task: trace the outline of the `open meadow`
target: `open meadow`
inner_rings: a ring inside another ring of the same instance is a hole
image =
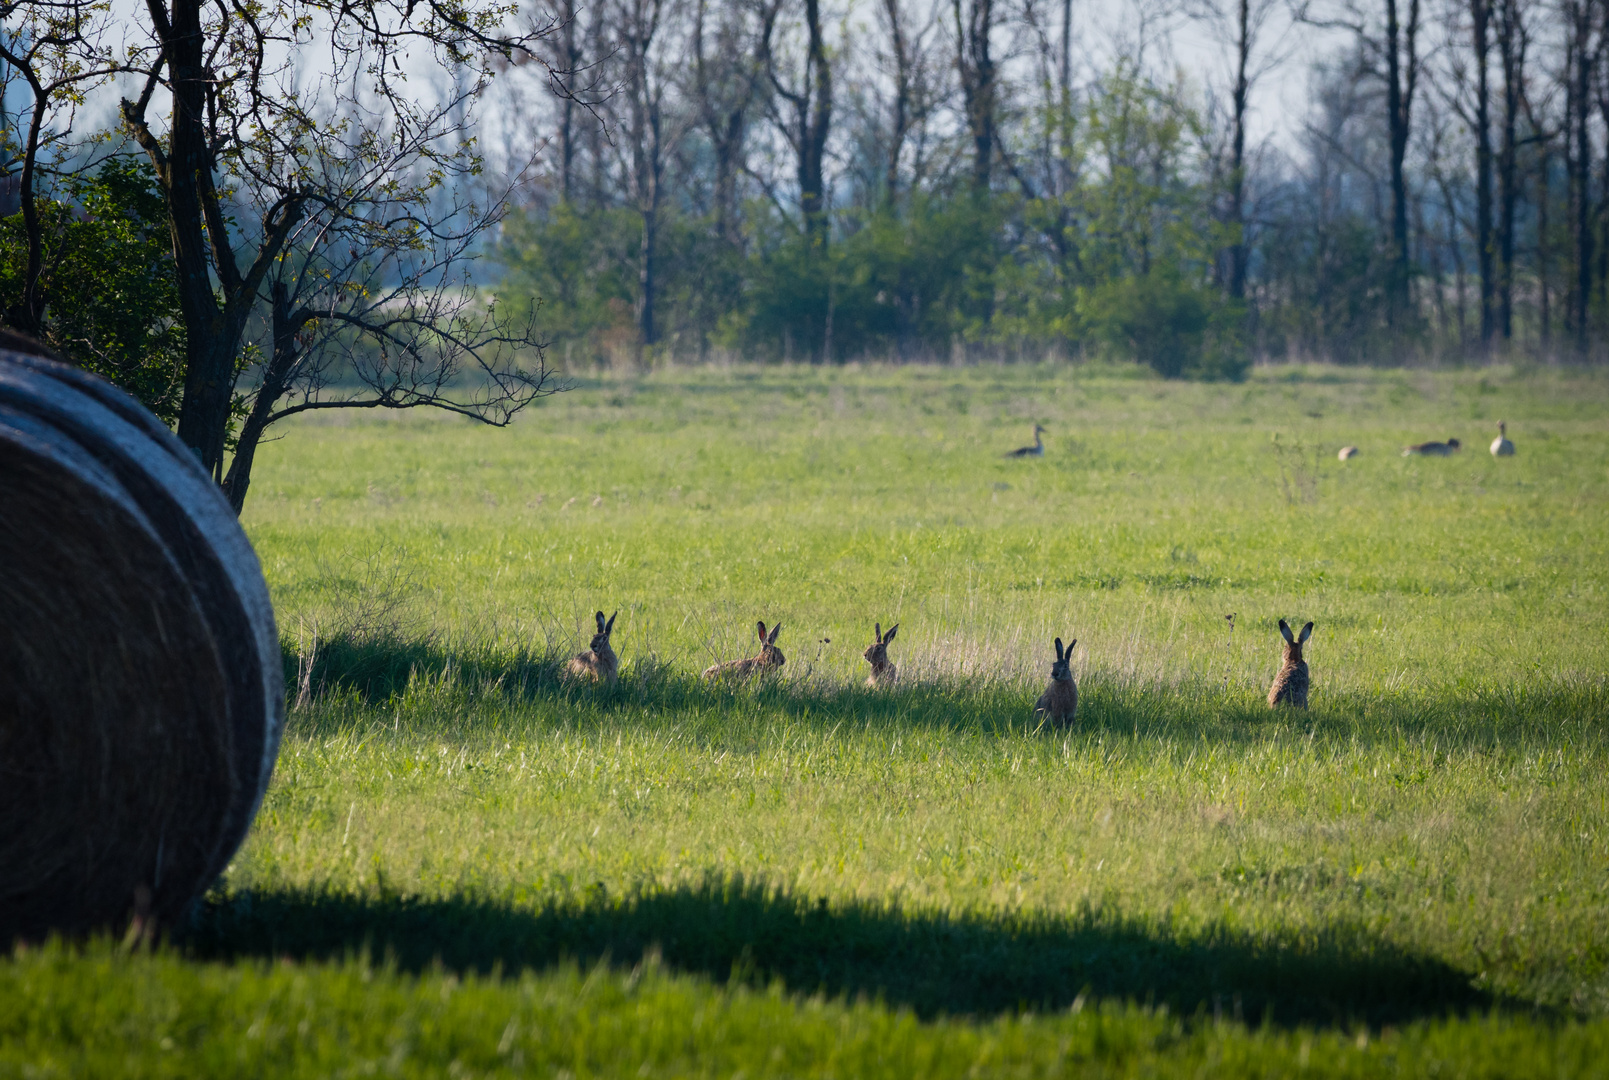
[[[501,432],[423,414],[302,419],[262,451],[244,518],[275,597],[293,706],[276,777],[248,841],[192,923],[158,949],[47,945],[0,962],[0,1076],[71,1075],[1289,1075],[1609,1075],[1609,376],[1600,371],[1257,369],[1244,384],[1167,383],[1124,368],[1021,366],[876,368],[734,367],[584,376]],[[1269,710],[1282,618],[1313,623],[1311,708]],[[1081,708],[1070,730],[1039,728],[1031,715],[1059,637],[1071,640]],[[562,660],[586,647],[595,609],[615,613],[621,680],[608,688],[564,682]],[[755,652],[754,622],[781,623],[782,674],[751,685],[706,685],[701,668]],[[873,623],[897,624],[895,689],[864,687]],[[1454,435],[1466,448],[1451,458],[1401,458],[1403,444]],[[1043,458],[1006,459],[1038,420],[1048,428]],[[1486,453],[1502,417],[1519,453],[1507,460]]]

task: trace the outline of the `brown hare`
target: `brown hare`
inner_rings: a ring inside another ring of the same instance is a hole
[[[1461,444],[1457,438],[1450,438],[1443,442],[1427,442],[1408,446],[1403,449],[1402,456],[1450,456],[1461,449]]]
[[[725,678],[749,678],[779,669],[785,664],[785,657],[775,644],[780,630],[780,623],[773,627],[768,637],[765,624],[757,621],[757,632],[761,647],[760,653],[755,656],[739,660],[717,663],[704,670],[702,674],[706,680]]]
[[[598,611],[595,615],[597,630],[591,640],[589,650],[574,657],[566,664],[566,674],[577,678],[589,678],[598,682],[613,683],[618,675],[619,661],[610,644],[610,637],[617,612],[606,620],[602,612]]]
[[[1274,680],[1268,695],[1269,707],[1287,704],[1306,709],[1310,682],[1308,666],[1303,657],[1303,644],[1310,638],[1314,625],[1310,620],[1302,629],[1299,636],[1294,636],[1287,622],[1283,618],[1279,620],[1279,629],[1285,641],[1282,665]]]
[[[1054,727],[1070,725],[1075,718],[1078,701],[1077,689],[1070,666],[1076,639],[1071,640],[1064,651],[1061,639],[1055,638],[1056,660],[1051,667],[1051,683],[1038,699],[1034,708],[1034,715],[1041,718],[1041,724],[1048,722]]]
[[[893,641],[898,628],[898,624],[893,625],[885,635],[881,630],[880,623],[874,623],[876,639],[863,653],[865,659],[871,664],[872,670],[866,681],[867,687],[891,686],[895,683],[897,676],[897,668],[887,658],[887,645]]]

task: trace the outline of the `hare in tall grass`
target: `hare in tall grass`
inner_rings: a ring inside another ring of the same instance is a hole
[[[887,646],[893,641],[898,628],[898,624],[893,625],[885,635],[881,630],[880,623],[874,623],[875,641],[863,653],[864,657],[871,665],[872,670],[866,681],[867,687],[891,686],[895,683],[897,676],[896,666],[888,660]]]
[[[606,621],[603,612],[598,611],[595,616],[597,629],[590,643],[589,650],[574,657],[566,665],[566,675],[578,678],[589,678],[596,682],[611,683],[617,679],[619,666],[618,657],[611,648],[610,638],[617,613],[612,614]]]
[[[704,670],[702,677],[707,680],[726,678],[736,678],[745,679],[780,669],[785,663],[785,657],[775,644],[780,630],[780,624],[776,625],[767,636],[766,624],[757,621],[757,632],[761,647],[760,653],[755,656],[739,660],[717,663]]]
[[[1075,718],[1078,701],[1077,687],[1070,667],[1075,638],[1064,649],[1059,636],[1055,641],[1056,659],[1052,666],[1050,684],[1037,700],[1034,709],[1034,715],[1041,718],[1041,724],[1048,722],[1054,727],[1070,725]]]
[[[1314,625],[1310,620],[1302,629],[1299,636],[1294,636],[1287,622],[1283,618],[1279,620],[1279,629],[1285,641],[1282,665],[1274,680],[1268,695],[1269,707],[1287,704],[1302,708],[1307,707],[1310,682],[1308,666],[1303,657],[1303,645],[1310,638]]]

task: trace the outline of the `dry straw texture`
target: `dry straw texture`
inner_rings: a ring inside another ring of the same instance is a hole
[[[134,916],[146,928],[176,918],[209,883],[240,842],[264,790],[282,726],[283,697],[273,622],[260,572],[222,497],[164,429],[116,391],[72,369],[11,353],[0,357],[0,584],[0,939],[121,925]]]

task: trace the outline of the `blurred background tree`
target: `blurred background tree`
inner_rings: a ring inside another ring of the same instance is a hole
[[[39,208],[45,240],[41,289],[47,314],[36,335],[58,353],[124,387],[168,424],[176,422],[183,383],[185,342],[173,266],[166,209],[148,163],[128,155],[106,159],[93,173],[69,178],[64,187],[70,201],[44,201]],[[0,310],[12,311],[24,302],[28,247],[20,212],[0,220]]]
[[[169,0],[219,43],[222,126],[193,135],[212,164],[211,188],[163,180],[168,127],[140,118],[174,101],[160,27],[122,28],[90,0],[0,0],[0,172],[7,320],[121,379],[173,419],[223,481],[231,430],[249,447],[289,394],[298,408],[452,403],[445,382],[472,377],[512,404],[530,399],[508,377],[545,341],[565,368],[721,357],[798,361],[1098,358],[1146,365],[1166,377],[1239,379],[1253,363],[1298,360],[1383,364],[1526,358],[1579,362],[1609,357],[1609,11],[1604,0],[1527,5],[1502,0],[1192,0],[1085,10],[1066,0],[528,0],[503,4],[281,1],[271,12],[295,30],[264,68],[230,43],[227,15],[190,0]],[[136,204],[132,165],[101,177],[85,146],[140,142],[164,206]],[[142,72],[116,130],[71,132],[93,85],[107,87]],[[314,58],[312,27],[331,27],[338,62]],[[367,48],[390,57],[387,77],[354,62]],[[69,255],[106,244],[116,268]],[[172,242],[167,271],[154,244],[165,226]],[[473,335],[439,332],[494,313]],[[184,354],[174,413],[173,350]],[[274,288],[288,288],[276,325]]]

